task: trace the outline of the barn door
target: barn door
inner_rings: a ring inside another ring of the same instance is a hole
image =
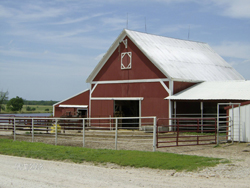
[[[139,117],[139,101],[137,100],[115,100],[114,103],[114,117]],[[132,119],[134,118],[128,119],[130,118],[125,118],[121,120],[120,119],[118,126],[126,128],[127,126],[128,128],[135,127],[139,127],[139,118],[137,119]]]

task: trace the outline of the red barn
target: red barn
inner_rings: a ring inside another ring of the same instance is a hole
[[[124,29],[86,80],[90,85],[90,90],[58,103],[54,107],[54,116],[60,116],[65,115],[66,110],[71,108],[75,112],[81,108],[73,105],[82,105],[86,110],[88,117],[101,117],[118,116],[127,117],[156,116],[159,118],[167,118],[172,116],[173,106],[171,100],[165,99],[198,83],[209,81],[241,80],[244,79],[241,75],[218,55],[208,44],[204,43],[177,39],[160,36],[128,30]]]
[[[73,96],[57,103],[53,105],[53,116],[56,117],[88,117],[88,113],[89,95],[89,90],[84,90],[84,91]]]

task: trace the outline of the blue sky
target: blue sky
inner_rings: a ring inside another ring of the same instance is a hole
[[[9,91],[9,98],[18,96],[28,100],[62,100],[89,88],[85,81],[98,62],[124,28],[145,32],[145,19],[147,33],[182,39],[188,39],[188,30],[190,40],[198,41],[207,43],[230,64],[247,79],[250,79],[250,0],[125,0],[46,0],[0,0],[0,91]]]

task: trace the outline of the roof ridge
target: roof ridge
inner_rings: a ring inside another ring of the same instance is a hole
[[[183,41],[192,42],[205,44],[209,44],[205,42],[191,40],[183,39],[175,37],[171,37],[160,35],[150,33],[146,33],[141,31],[132,30],[128,29],[124,29],[127,34],[127,31],[132,32],[140,33],[143,34],[152,35],[153,36],[166,38],[179,40]]]

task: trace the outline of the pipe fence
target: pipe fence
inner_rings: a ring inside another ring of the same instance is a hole
[[[118,117],[96,118],[51,118],[29,117],[0,117],[0,138],[9,138],[15,140],[21,140],[33,142],[43,142],[56,145],[79,146],[93,148],[122,149],[147,150],[151,150],[155,151],[156,147],[156,117]]]
[[[212,144],[216,144],[217,134],[217,129],[216,118],[159,118],[157,121],[157,129],[156,134],[157,134],[156,138],[157,142],[157,148],[170,147],[182,146],[205,145]]]

